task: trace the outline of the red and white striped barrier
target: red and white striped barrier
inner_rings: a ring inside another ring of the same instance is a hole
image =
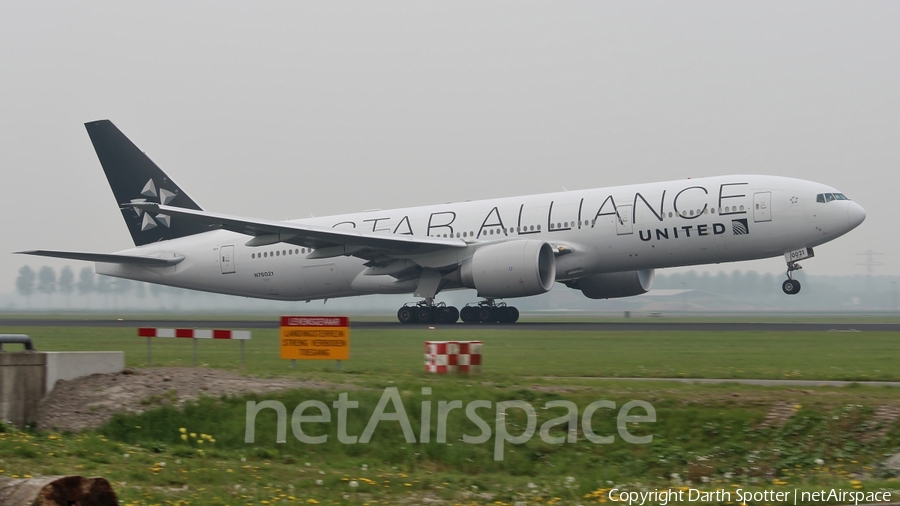
[[[183,329],[148,328],[138,328],[138,337],[178,338],[205,339],[222,339],[245,340],[251,339],[251,331],[229,330]]]
[[[439,374],[445,374],[449,372],[470,373],[481,373],[482,349],[483,342],[479,341],[425,341],[425,371]]]

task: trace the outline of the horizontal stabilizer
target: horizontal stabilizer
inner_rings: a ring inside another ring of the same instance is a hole
[[[105,263],[140,265],[155,267],[163,267],[172,266],[177,264],[184,260],[184,256],[178,256],[167,258],[148,257],[116,254],[112,254],[81,252],[75,252],[44,250],[19,251],[15,254],[23,254],[48,257]]]

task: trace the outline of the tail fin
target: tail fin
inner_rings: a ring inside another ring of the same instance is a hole
[[[84,124],[86,128],[118,204],[130,202],[148,201],[195,210],[202,209],[185,193],[148,157],[136,146],[109,120],[100,120]],[[170,216],[163,214],[152,214],[131,208],[121,208],[122,214],[136,246],[201,233],[210,230],[206,226],[182,220],[173,220]]]

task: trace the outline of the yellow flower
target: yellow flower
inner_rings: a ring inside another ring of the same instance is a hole
[[[179,432],[182,434],[186,434],[186,428],[182,427],[183,428],[179,428]]]
[[[181,437],[182,440],[186,441],[188,440],[188,436],[186,434],[182,434]]]
[[[190,436],[191,438],[195,438],[197,437],[196,433],[192,432],[191,431]]]

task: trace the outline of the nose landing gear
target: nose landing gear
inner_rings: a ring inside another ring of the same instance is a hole
[[[782,288],[785,294],[794,295],[800,291],[801,287],[799,281],[793,279],[792,274],[793,271],[803,269],[800,265],[792,261],[787,263],[787,275],[788,279],[783,283]]]

